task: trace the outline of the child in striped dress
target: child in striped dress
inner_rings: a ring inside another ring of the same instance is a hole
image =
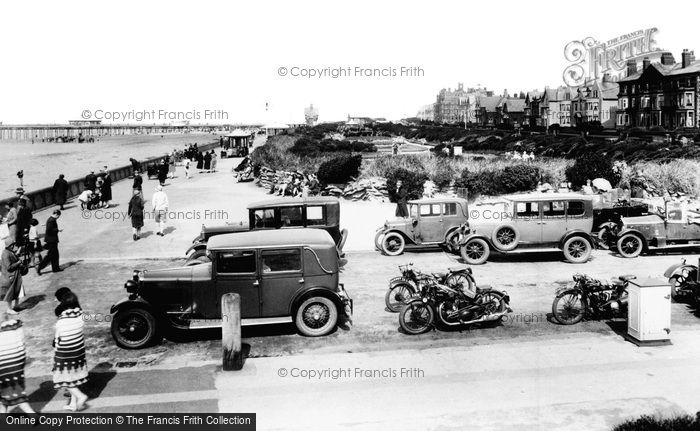
[[[0,394],[2,403],[0,407],[0,414],[8,413],[11,408],[18,407],[27,414],[33,414],[34,411],[29,404],[25,388],[24,370],[26,358],[25,348],[21,321],[14,319],[6,319],[7,303],[0,301]]]
[[[86,406],[87,396],[78,387],[88,381],[88,371],[85,356],[85,345],[84,341],[82,312],[76,295],[67,288],[61,288],[56,293],[56,298],[60,302],[55,311],[57,317],[56,330],[54,342],[55,354],[54,360],[53,375],[54,389],[66,388],[71,396],[69,404],[65,406],[65,410],[82,411]]]

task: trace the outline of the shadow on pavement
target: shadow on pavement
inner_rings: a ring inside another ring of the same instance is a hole
[[[38,295],[28,296],[24,301],[19,304],[18,309],[22,311],[32,309],[41,302],[44,301],[46,296],[43,294]]]
[[[107,363],[99,363],[89,373],[89,378],[88,382],[79,388],[91,399],[98,398],[107,386],[110,381],[118,374],[112,370],[112,365]],[[56,395],[58,391],[54,388],[53,381],[49,380],[40,383],[38,389],[28,395],[30,402],[36,406],[38,411],[42,411],[45,407]],[[95,370],[100,370],[100,372],[95,372]]]

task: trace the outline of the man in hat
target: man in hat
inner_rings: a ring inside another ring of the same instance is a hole
[[[60,174],[58,178],[56,179],[52,190],[54,195],[55,203],[60,206],[60,210],[63,210],[66,202],[69,188],[69,184],[65,179],[64,174]]]
[[[61,272],[62,270],[59,263],[59,254],[58,245],[59,241],[58,234],[60,231],[57,224],[57,220],[61,214],[61,210],[54,210],[51,216],[47,220],[44,241],[47,254],[36,269],[38,275],[41,275],[41,270],[51,262],[52,272]]]
[[[20,187],[18,188],[17,188],[15,192],[16,194],[16,198],[19,200],[23,200],[25,203],[27,208],[31,209],[32,208],[30,199],[26,196],[24,188]]]
[[[100,189],[101,191],[101,203],[104,208],[108,208],[110,204],[112,197],[112,183],[111,178],[109,174],[107,166],[104,166],[100,173],[103,183]]]
[[[17,217],[17,226],[16,235],[14,241],[19,244],[24,244],[25,242],[24,237],[29,231],[31,225],[32,215],[32,211],[28,208],[25,200],[20,199],[18,202]]]
[[[84,181],[84,185],[85,189],[90,190],[94,192],[96,187],[97,177],[94,172],[94,170],[93,170],[85,177]]]

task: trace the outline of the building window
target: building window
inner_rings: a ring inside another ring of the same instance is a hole
[[[688,127],[694,127],[693,114],[693,112],[687,112],[687,116],[686,125]]]
[[[688,107],[692,107],[693,105],[693,97],[694,93],[690,92],[686,92],[684,95],[684,106]]]

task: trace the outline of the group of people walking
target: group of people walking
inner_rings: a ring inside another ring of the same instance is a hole
[[[53,340],[54,356],[52,371],[54,389],[65,389],[69,398],[68,403],[64,406],[65,410],[75,412],[84,410],[87,406],[86,402],[89,397],[79,388],[89,381],[85,350],[83,313],[76,294],[66,287],[61,287],[55,293],[55,299],[58,303],[54,311],[57,318]],[[35,413],[29,402],[25,381],[25,368],[27,355],[22,322],[6,309],[6,303],[0,303],[0,395],[2,403],[0,413],[9,413],[13,408],[18,408],[27,414]]]

